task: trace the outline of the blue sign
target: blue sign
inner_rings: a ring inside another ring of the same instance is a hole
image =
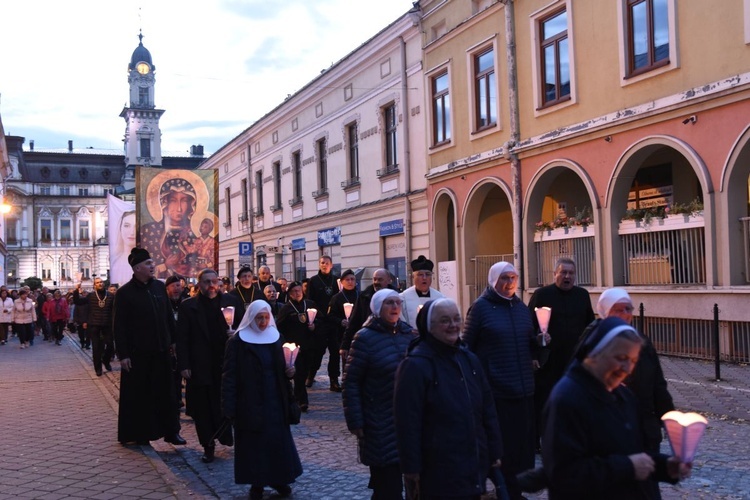
[[[253,244],[250,242],[239,242],[239,256],[242,257],[252,256],[253,250]]]
[[[385,236],[400,234],[404,234],[404,228],[403,219],[398,219],[385,222],[381,222],[379,226],[379,233],[380,237]]]
[[[341,236],[341,227],[335,227],[333,228],[319,230],[317,234],[318,242],[318,246],[322,247],[340,244]]]
[[[291,249],[294,250],[305,250],[306,246],[305,238],[296,238],[298,239],[293,239],[291,243]]]

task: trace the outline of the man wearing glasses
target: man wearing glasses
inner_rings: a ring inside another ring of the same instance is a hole
[[[420,255],[419,257],[411,262],[412,278],[414,285],[401,293],[403,304],[401,315],[401,320],[412,326],[413,329],[417,330],[416,320],[419,310],[427,301],[439,299],[445,296],[432,287],[434,263],[428,259],[424,255]]]

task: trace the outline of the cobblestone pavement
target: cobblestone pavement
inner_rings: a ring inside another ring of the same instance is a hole
[[[0,417],[5,424],[0,432],[0,498],[111,498],[122,496],[146,498],[210,498],[233,499],[246,498],[249,486],[233,484],[233,449],[218,445],[214,464],[204,464],[199,460],[202,453],[191,419],[182,414],[182,434],[188,441],[188,446],[176,447],[161,441],[152,443],[152,447],[122,447],[116,441],[116,401],[119,379],[119,365],[113,362],[114,371],[99,378],[94,376],[88,351],[81,351],[72,338],[67,338],[61,348],[38,340],[37,346],[21,351],[16,340],[0,348]],[[665,499],[750,499],[750,367],[722,364],[722,381],[714,381],[714,364],[674,358],[662,358],[662,364],[677,406],[681,410],[699,411],[708,417],[709,425],[695,460],[692,478],[677,486],[662,485],[662,494]],[[294,499],[365,499],[371,496],[367,487],[368,469],[357,462],[356,441],[347,431],[343,419],[340,394],[329,392],[324,367],[310,392],[310,410],[292,431],[305,471],[293,486]],[[265,499],[277,498],[272,490],[266,489]],[[546,494],[526,495],[531,499],[546,499]]]

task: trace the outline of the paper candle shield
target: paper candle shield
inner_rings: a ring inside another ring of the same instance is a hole
[[[231,330],[234,320],[235,308],[232,306],[229,306],[222,308],[222,313],[226,322],[228,326]]]
[[[683,413],[679,411],[670,411],[662,416],[662,421],[667,433],[669,442],[671,446],[673,454],[680,458],[681,462],[686,463],[692,463],[700,440],[707,426],[707,420],[702,416],[696,413]]]
[[[286,364],[289,368],[293,366],[296,358],[298,349],[296,344],[292,343],[284,343],[282,346]]]
[[[317,309],[312,308],[308,308],[307,311],[308,320],[308,324],[312,324],[317,314]]]
[[[351,314],[354,305],[351,303],[344,303],[343,306],[344,311],[346,319],[348,320]]]
[[[551,307],[536,307],[535,311],[539,326],[542,333],[547,333],[547,331],[551,314]]]

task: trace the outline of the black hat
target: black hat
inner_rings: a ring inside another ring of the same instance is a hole
[[[434,263],[428,259],[424,255],[420,255],[417,259],[411,262],[411,266],[412,272],[421,271],[432,271],[434,267]]]
[[[298,281],[292,281],[292,282],[288,284],[287,290],[288,292],[292,290],[295,287],[302,287],[302,282]]]
[[[225,284],[231,284],[231,281],[229,277],[223,277],[221,281]]]
[[[179,277],[175,275],[170,275],[165,281],[165,286],[167,287],[173,283],[181,281]]]
[[[353,270],[349,269],[347,269],[342,273],[341,278],[342,280],[348,276],[350,275],[354,276],[355,274]]]
[[[240,275],[245,273],[248,272],[252,273],[253,271],[252,267],[249,265],[242,265],[239,270],[237,274],[237,279],[240,279]]]
[[[132,267],[138,264],[150,259],[151,257],[148,251],[144,249],[138,248],[137,247],[132,249],[128,257],[128,262]]]

